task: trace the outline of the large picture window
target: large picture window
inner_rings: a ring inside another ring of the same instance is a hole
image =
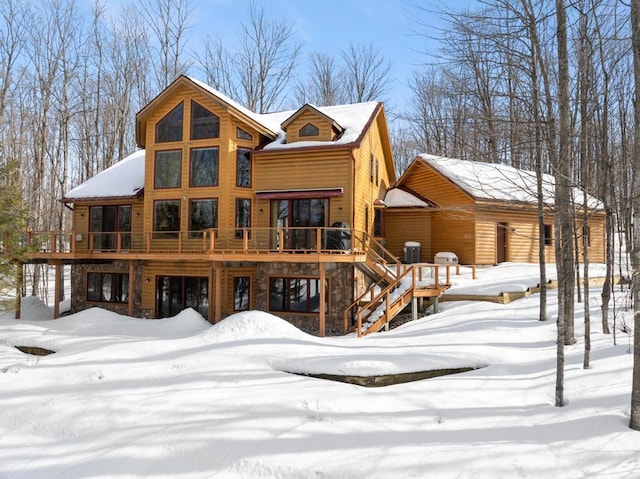
[[[218,186],[218,167],[219,151],[217,147],[210,148],[196,148],[191,150],[190,169],[190,185],[194,187]]]
[[[179,188],[181,185],[181,170],[182,154],[181,150],[170,150],[166,151],[157,151],[155,157],[154,180],[154,187],[158,189],[167,188]]]
[[[128,300],[129,276],[127,274],[119,273],[91,272],[87,274],[87,301],[94,302],[126,303]]]
[[[195,238],[202,237],[202,231],[211,228],[217,228],[217,199],[204,199],[200,200],[191,200],[189,203],[189,238]]]
[[[199,312],[204,318],[208,317],[209,302],[208,301],[208,279],[205,277],[186,277],[158,276],[156,283],[156,317],[161,318],[174,316],[185,309],[191,308]]]
[[[183,135],[183,103],[180,103],[162,119],[156,123],[155,133],[156,143],[182,141]]]
[[[201,139],[218,138],[220,130],[220,121],[219,117],[207,109],[192,100],[191,107],[191,139],[194,140]]]
[[[236,199],[236,211],[235,224],[236,228],[235,237],[239,239],[243,237],[243,233],[242,228],[251,228],[251,199]]]
[[[162,200],[154,202],[154,238],[159,239],[173,239],[178,237],[178,233],[180,229],[180,200]]]
[[[250,278],[246,276],[239,276],[233,278],[234,296],[234,311],[245,311],[250,309]]]
[[[118,247],[118,235],[120,238],[120,249],[129,249],[131,245],[131,205],[107,205],[105,206],[94,206],[90,207],[89,214],[90,217],[89,230],[92,234],[92,248],[99,250],[116,250]]]
[[[241,187],[251,187],[252,179],[251,150],[243,148],[237,148],[236,173],[236,186]]]
[[[320,300],[320,280],[317,278],[270,278],[269,285],[269,307],[270,311],[287,312],[315,313],[319,312]]]

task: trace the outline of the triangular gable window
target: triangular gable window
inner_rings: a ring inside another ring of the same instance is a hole
[[[162,119],[156,123],[155,134],[157,144],[158,143],[180,141],[182,141],[183,127],[183,103],[180,103]]]
[[[299,134],[300,137],[304,137],[317,136],[319,135],[319,129],[314,125],[308,122],[305,126],[300,129]]]
[[[191,139],[194,140],[201,139],[218,138],[220,130],[220,121],[219,117],[207,109],[192,100],[191,107]]]

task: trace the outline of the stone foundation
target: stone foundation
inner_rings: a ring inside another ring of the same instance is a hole
[[[353,301],[354,279],[354,269],[351,264],[335,263],[326,263],[326,276],[328,283],[328,310],[326,314],[326,335],[344,335],[344,325],[343,312]],[[320,276],[318,263],[259,263],[256,268],[255,281],[255,295],[254,308],[260,310],[269,312],[269,277],[311,277],[316,278]],[[290,322],[303,331],[315,335],[320,335],[319,322],[319,315],[311,313],[302,314],[275,312],[274,314]]]

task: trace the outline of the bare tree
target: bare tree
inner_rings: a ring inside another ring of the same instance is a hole
[[[635,136],[633,152],[632,172],[633,176],[633,190],[635,194],[633,201],[633,246],[631,255],[633,271],[632,280],[634,323],[634,340],[633,355],[634,359],[632,383],[630,419],[630,428],[640,431],[640,193],[640,143],[640,104],[638,104],[638,96],[640,92],[640,0],[631,0],[631,23],[634,66],[634,78],[636,97],[634,104],[634,126]]]
[[[351,43],[347,49],[341,52],[345,67],[345,79],[347,90],[347,101],[354,103],[370,101],[384,101],[389,90],[391,79],[391,65],[389,60],[383,56],[379,49],[375,48],[373,44],[359,44]]]
[[[346,94],[344,76],[344,70],[340,69],[334,57],[328,54],[319,52],[312,52],[309,56],[310,64],[306,82],[302,82],[297,85],[295,89],[295,93],[297,104],[310,103],[320,106],[337,105],[345,102],[345,98]]]
[[[185,61],[184,50],[188,40],[187,34],[189,29],[189,15],[193,9],[190,0],[143,0],[137,7],[139,12],[147,21],[148,26],[153,33],[155,44],[148,44],[150,56],[152,60],[156,83],[156,87],[158,91],[162,90],[177,78],[181,73],[186,72],[189,66]]]

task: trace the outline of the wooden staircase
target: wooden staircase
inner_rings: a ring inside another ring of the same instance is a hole
[[[376,240],[371,240],[366,257],[366,262],[359,264],[360,269],[374,280],[365,292],[358,297],[344,312],[344,320],[345,334],[356,332],[359,337],[370,333],[379,331],[383,328],[388,326],[389,322],[417,297],[439,297],[449,286],[449,267],[422,263],[412,264],[402,264],[379,244]],[[447,283],[439,283],[439,268],[447,267]],[[391,262],[384,258],[392,258]]]

